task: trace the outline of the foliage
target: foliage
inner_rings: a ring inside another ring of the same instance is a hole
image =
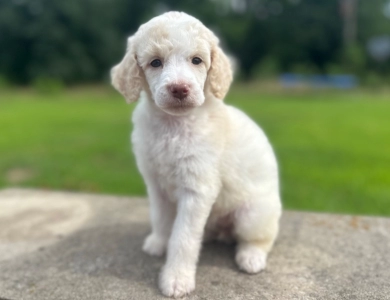
[[[274,57],[272,56],[268,56],[266,57],[265,57],[258,63],[256,65],[253,69],[251,74],[253,78],[262,78],[260,79],[275,78],[280,72],[280,68],[278,60]]]
[[[366,51],[367,41],[375,35],[390,35],[390,20],[385,17],[382,11],[385,0],[359,1],[357,39],[354,46],[344,49],[342,38],[343,22],[340,10],[340,0],[247,0],[237,1],[215,0],[83,0],[0,0],[0,74],[5,75],[8,81],[21,84],[31,83],[38,78],[54,78],[67,84],[72,83],[99,81],[107,78],[109,68],[120,59],[125,49],[126,37],[135,31],[139,25],[154,16],[167,10],[178,10],[187,12],[199,18],[222,38],[223,46],[238,58],[244,79],[259,73],[259,66],[272,57],[280,71],[294,71],[299,66],[307,66],[316,72],[327,72],[329,65],[340,65],[347,71],[361,74],[368,70],[373,70],[384,75],[390,73],[390,61],[380,63],[368,58]]]
[[[371,71],[366,73],[364,79],[364,84],[370,87],[377,88],[381,86],[385,83],[382,77],[375,72],[373,71]]]
[[[58,79],[52,78],[39,77],[34,80],[32,85],[36,91],[42,94],[56,94],[62,91],[63,91],[64,87],[63,83]]]
[[[356,44],[354,44],[346,47],[344,57],[344,64],[345,68],[349,73],[358,74],[360,75],[363,74],[366,64],[366,56],[363,49],[360,45]]]
[[[6,77],[1,75],[0,73],[0,90],[4,90],[9,88],[10,86],[10,84]]]
[[[112,57],[118,55],[124,48],[119,46],[123,43],[117,29],[114,25],[116,12],[120,7],[113,5],[107,0],[85,0],[81,1],[73,0],[66,1],[58,0],[36,0],[32,1],[19,0],[15,1],[0,1],[0,44],[7,47],[0,47],[0,72],[6,75],[13,81],[24,83],[32,82],[36,77],[55,78],[67,82],[75,82],[101,79],[111,64]]]

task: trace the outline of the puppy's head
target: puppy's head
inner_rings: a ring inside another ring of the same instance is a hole
[[[229,60],[218,46],[218,38],[198,20],[184,13],[170,12],[154,18],[140,27],[138,31],[128,39],[127,52],[122,61],[111,70],[112,84],[126,99],[129,103],[138,100],[141,90],[145,90],[151,97],[157,106],[169,114],[184,114],[192,108],[203,105],[206,95],[211,92],[216,98],[223,99],[229,88],[232,78],[232,69]]]

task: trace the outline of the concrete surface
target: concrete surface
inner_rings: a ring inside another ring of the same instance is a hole
[[[144,199],[30,190],[9,189],[0,191],[0,299],[23,300],[87,300],[164,299],[157,288],[157,276],[164,259],[152,258],[141,252],[142,242],[149,230],[147,201]],[[257,275],[247,275],[239,272],[234,262],[234,247],[221,244],[209,244],[204,246],[198,267],[196,292],[187,299],[328,299],[390,299],[390,219],[293,212],[288,211],[283,214],[280,236],[269,258],[267,270]]]

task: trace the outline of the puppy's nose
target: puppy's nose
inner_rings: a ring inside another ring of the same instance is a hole
[[[174,98],[176,98],[180,100],[182,100],[187,96],[189,92],[189,88],[187,85],[183,84],[173,84],[169,86],[168,89]]]

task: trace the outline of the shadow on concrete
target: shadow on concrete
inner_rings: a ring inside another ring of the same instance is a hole
[[[45,272],[51,268],[55,267],[58,273],[87,276],[91,278],[96,277],[113,277],[126,281],[130,281],[145,285],[152,290],[154,295],[160,295],[158,288],[158,274],[165,261],[165,257],[152,257],[142,252],[142,244],[150,229],[148,225],[141,223],[133,223],[93,227],[77,231],[67,237],[59,237],[59,241],[53,245],[43,248],[10,261],[10,268],[19,268],[28,261],[30,266],[34,266],[35,280],[45,280],[49,275]],[[234,262],[234,244],[229,245],[221,243],[214,242],[203,245],[198,268],[209,266],[219,269],[228,269],[239,272]]]

